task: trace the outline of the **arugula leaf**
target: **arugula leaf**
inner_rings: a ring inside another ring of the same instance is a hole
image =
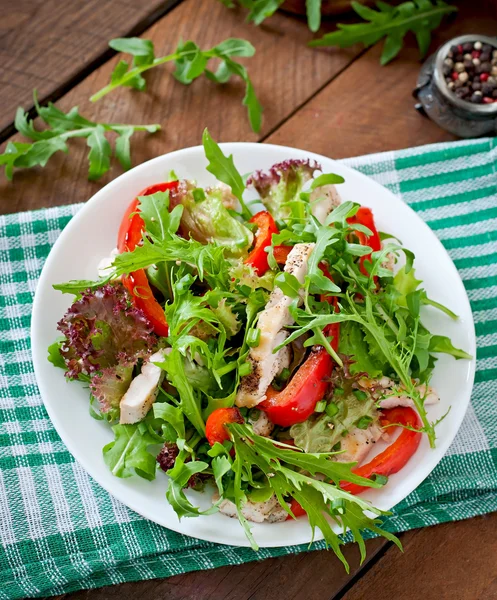
[[[250,8],[250,11],[247,17],[247,21],[252,22],[256,25],[260,25],[265,19],[273,15],[283,3],[284,0],[251,0],[243,2],[243,4],[246,8]]]
[[[127,61],[121,60],[114,69],[109,84],[91,96],[90,101],[95,102],[118,87],[125,86],[144,91],[147,83],[141,74],[152,68],[172,61],[176,62],[173,75],[181,84],[188,85],[203,74],[211,80],[218,83],[227,83],[233,74],[243,79],[246,88],[243,105],[247,107],[250,124],[254,132],[260,131],[262,116],[262,107],[257,98],[251,81],[245,66],[235,61],[232,57],[252,57],[255,52],[254,47],[246,40],[235,38],[230,38],[207,50],[201,50],[197,44],[190,40],[184,42],[180,41],[174,53],[161,57],[156,57],[152,41],[139,38],[120,38],[109,41],[110,47],[117,51],[131,54],[133,58],[131,66]],[[220,59],[220,63],[215,73],[207,69],[207,65],[212,58]]]
[[[321,0],[306,0],[306,8],[308,24],[309,28],[312,32],[316,32],[319,30],[321,23]]]
[[[30,139],[32,143],[9,142],[4,153],[0,155],[0,166],[4,165],[6,177],[11,181],[14,168],[31,168],[39,165],[44,167],[52,156],[59,151],[68,152],[67,140],[76,137],[86,138],[90,151],[88,155],[89,167],[88,178],[95,181],[110,169],[112,150],[106,135],[110,132],[117,134],[115,154],[125,170],[131,167],[129,139],[137,131],[155,132],[160,129],[160,125],[128,125],[93,122],[80,115],[77,107],[73,107],[67,114],[50,103],[45,107],[39,106],[35,90],[34,101],[38,115],[48,127],[43,130],[38,130],[21,107],[17,109],[15,124],[17,130]]]
[[[341,463],[330,460],[330,454],[307,454],[283,448],[273,440],[256,435],[248,425],[230,424],[228,427],[232,436],[235,452],[235,459],[232,466],[234,477],[233,487],[224,494],[235,503],[239,519],[253,548],[258,547],[252,536],[249,525],[242,513],[242,508],[247,499],[243,483],[254,483],[252,469],[257,468],[266,475],[267,484],[273,491],[282,507],[291,515],[290,509],[285,498],[294,497],[308,513],[310,523],[313,530],[317,527],[322,531],[326,542],[348,567],[339,547],[343,543],[331,527],[326,517],[329,517],[343,529],[350,527],[354,534],[354,538],[361,544],[363,530],[370,529],[397,542],[394,537],[378,528],[378,521],[367,516],[366,511],[379,515],[387,514],[371,506],[368,502],[341,490],[338,486],[340,481],[349,481],[371,487],[380,487],[380,483],[360,477],[351,471],[352,464]],[[320,481],[311,476],[319,473],[325,475],[325,481]],[[335,483],[326,483],[330,480]]]
[[[458,359],[467,359],[471,360],[472,356],[464,351],[453,346],[452,342],[449,337],[437,335],[432,335],[429,344],[429,352],[442,353],[448,354]]]
[[[313,190],[317,188],[321,187],[325,185],[336,184],[340,184],[345,182],[343,177],[333,173],[329,173],[325,174],[322,174],[312,180],[312,183],[310,189]]]
[[[380,355],[383,360],[377,360],[375,353],[371,352],[362,330],[358,324],[353,322],[345,322],[340,325],[339,348],[340,353],[351,357],[353,361],[349,368],[351,374],[356,374],[366,372],[370,378],[382,377],[385,367],[384,358]]]
[[[172,405],[167,402],[155,402],[152,406],[153,410],[153,414],[156,419],[160,419],[170,424],[174,429],[180,439],[186,438],[184,417],[181,409]]]
[[[168,488],[166,492],[166,497],[169,503],[176,513],[179,519],[184,516],[193,517],[203,515],[209,515],[215,513],[218,509],[215,505],[204,511],[200,511],[198,507],[194,507],[187,498],[183,490],[190,478],[196,474],[202,472],[210,466],[202,461],[192,461],[182,465],[181,470],[173,476],[172,469],[166,473],[171,477],[168,484]]]
[[[222,479],[224,475],[230,471],[232,465],[230,461],[227,456],[223,454],[214,458],[212,461],[212,467],[216,484],[221,497],[223,495],[224,491]]]
[[[201,436],[205,436],[205,424],[202,415],[199,395],[194,389],[186,375],[183,362],[183,358],[177,349],[173,348],[166,358],[161,367],[165,369],[168,379],[178,392],[180,399],[180,408]]]
[[[110,163],[111,147],[105,136],[105,130],[101,125],[97,125],[90,134],[87,139],[87,141],[90,151],[88,156],[89,164],[90,165],[88,179],[91,180],[97,180],[110,169]]]
[[[61,347],[64,342],[65,338],[60,339],[51,344],[48,348],[48,358],[49,362],[53,364],[54,366],[62,369],[65,371],[67,370],[67,366],[65,361],[60,351]]]
[[[287,297],[288,296],[292,298],[297,298],[301,289],[301,285],[297,278],[293,275],[287,272],[283,271],[275,275],[274,282],[275,286],[279,287]]]
[[[207,169],[213,175],[220,181],[230,186],[233,193],[239,201],[242,209],[242,215],[248,221],[252,216],[250,211],[243,200],[243,194],[245,190],[245,185],[242,177],[235,166],[232,155],[226,157],[217,143],[212,139],[207,128],[203,131],[202,141],[206,158],[209,162]]]
[[[354,24],[337,24],[337,30],[309,43],[310,47],[327,46],[338,46],[342,48],[348,47],[357,43],[362,43],[366,48],[386,37],[380,61],[383,66],[396,57],[402,48],[405,35],[411,30],[416,36],[421,56],[425,55],[428,50],[431,31],[438,28],[444,15],[457,12],[457,8],[448,4],[442,0],[416,0],[404,2],[397,6],[393,7],[383,2],[377,4],[377,10],[368,7],[355,1],[351,3],[353,9],[366,22]]]
[[[149,433],[145,423],[141,423],[130,425],[123,425],[119,424],[112,427],[115,436],[115,440],[106,445],[103,449],[103,454],[104,460],[114,476],[122,478],[126,478],[131,476],[135,473],[146,479],[151,480],[155,479],[156,467],[156,463],[155,456],[148,452],[148,447],[157,443],[157,439]]]

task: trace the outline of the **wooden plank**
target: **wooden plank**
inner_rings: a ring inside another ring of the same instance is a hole
[[[344,596],[342,600],[365,600],[373,598],[402,598],[402,600],[434,599],[441,600],[467,600],[484,599],[489,600],[497,598],[496,556],[497,552],[497,512],[490,515],[456,523],[452,523],[410,532],[403,536],[404,554],[389,549],[369,572]]]
[[[89,96],[107,83],[118,58],[114,58],[93,73],[57,103],[66,110],[77,103],[85,117],[107,122],[161,123],[161,133],[147,136],[139,134],[131,141],[134,165],[172,150],[199,144],[204,127],[208,126],[214,138],[220,141],[258,140],[276,127],[355,58],[360,50],[356,48],[341,52],[334,51],[318,52],[305,46],[310,36],[304,21],[281,14],[274,15],[267,26],[258,28],[244,22],[241,10],[228,10],[217,0],[185,0],[143,35],[155,42],[157,56],[170,53],[180,38],[194,40],[202,47],[210,47],[229,37],[242,37],[252,42],[257,50],[255,57],[245,60],[259,97],[265,108],[263,129],[259,136],[250,131],[245,108],[241,103],[244,92],[242,83],[237,81],[221,86],[202,78],[186,88],[171,76],[173,65],[165,65],[148,73],[148,93],[141,93],[127,88],[114,91],[95,104],[88,102]],[[17,173],[12,184],[0,176],[1,211],[11,212],[58,204],[84,201],[122,171],[117,165],[98,183],[87,182],[87,150],[82,140],[70,141],[70,155],[60,153],[45,167]]]
[[[363,55],[266,140],[272,143],[299,147],[335,158],[341,158],[457,139],[420,114],[414,108],[415,101],[412,96],[420,66],[418,51],[413,39],[409,37],[405,48],[397,60],[382,68],[379,63],[381,48],[378,44]],[[432,51],[451,37],[470,32],[495,35],[497,24],[497,3],[487,0],[460,5],[460,14],[455,21],[442,27],[433,39]]]
[[[179,0],[146,0],[137,3],[130,0],[18,0],[14,1],[2,1],[2,16],[0,27],[0,137],[13,121],[15,110],[20,103],[27,109],[33,106],[32,95],[33,88],[37,88],[40,98],[57,97],[63,89],[68,89],[79,78],[92,71],[99,60],[104,60],[114,53],[107,47],[109,39],[136,32],[140,33]]]
[[[53,600],[107,600],[114,597],[124,600],[132,600],[137,597],[143,600],[270,600],[280,596],[287,600],[330,600],[351,580],[354,575],[347,575],[342,565],[330,551],[319,551],[228,567],[223,567],[210,571],[200,571],[165,579],[123,584],[90,591],[82,591],[56,598]],[[368,542],[368,562],[375,560],[384,547],[383,540],[375,539]],[[359,556],[356,547],[349,544],[345,549],[344,553],[350,562],[352,574],[358,569]]]

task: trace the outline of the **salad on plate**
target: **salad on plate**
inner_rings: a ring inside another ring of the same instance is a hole
[[[165,497],[180,518],[220,513],[239,519],[254,550],[258,547],[249,524],[307,518],[347,567],[339,534],[349,529],[364,555],[363,531],[368,530],[399,542],[380,526],[384,513],[360,497],[365,490],[389,485],[387,477],[401,470],[414,457],[423,435],[435,446],[437,422],[429,418],[430,406],[440,401],[430,382],[439,352],[461,359],[472,358],[445,336],[429,331],[422,322],[422,307],[428,306],[456,320],[455,313],[428,296],[414,270],[414,255],[393,236],[377,229],[372,209],[340,198],[341,176],[322,172],[320,165],[310,160],[287,160],[243,177],[206,130],[202,139],[209,170],[218,184],[204,188],[171,172],[164,182],[153,182],[126,206],[116,238],[116,248],[100,262],[96,281],[72,281],[53,286],[76,297],[57,325],[61,337],[49,347],[49,360],[71,380],[78,380],[89,388],[91,416],[109,423],[115,438],[103,448],[103,459],[115,477],[155,479],[158,469],[169,475]],[[202,511],[191,490],[212,494],[212,507]],[[247,189],[255,199],[247,201]]]

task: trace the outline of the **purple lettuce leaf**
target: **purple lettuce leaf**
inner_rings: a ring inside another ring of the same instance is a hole
[[[71,379],[77,378],[79,374],[92,375],[118,365],[122,367],[129,367],[134,365],[138,359],[144,359],[150,354],[156,342],[156,338],[152,333],[150,324],[142,311],[133,305],[128,291],[120,284],[107,284],[95,290],[87,290],[68,310],[58,324],[58,329],[65,337],[60,349],[61,354],[65,361],[67,368],[66,376]]]
[[[247,181],[247,186],[253,186],[258,192],[262,202],[276,219],[284,219],[290,215],[290,209],[287,203],[297,199],[306,182],[312,179],[314,171],[321,170],[321,165],[313,160],[306,160],[290,159],[274,165],[267,171],[255,171]]]

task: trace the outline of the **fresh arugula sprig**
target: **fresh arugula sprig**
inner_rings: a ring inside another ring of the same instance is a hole
[[[456,12],[457,8],[448,4],[442,0],[410,0],[397,6],[393,6],[381,1],[376,2],[377,10],[368,7],[356,1],[351,3],[353,9],[366,22],[354,24],[337,24],[337,30],[309,43],[310,47],[327,46],[337,46],[345,48],[361,42],[365,47],[371,46],[386,36],[380,63],[385,65],[396,57],[402,48],[404,38],[409,31],[415,33],[421,56],[426,56],[431,40],[431,32],[439,27],[444,16]]]
[[[245,203],[243,198],[243,194],[246,186],[242,177],[234,165],[233,156],[225,156],[218,144],[213,139],[210,135],[207,127],[203,133],[202,139],[205,155],[210,164],[205,168],[220,181],[230,186],[233,193],[239,201],[242,209],[242,215],[246,220],[250,220],[252,214]]]
[[[238,0],[238,4],[250,10],[247,16],[247,21],[252,22],[256,25],[260,25],[265,19],[271,16],[278,10],[285,0]],[[319,31],[321,21],[321,8],[322,0],[306,0],[306,10],[309,29],[313,32]],[[235,8],[235,3],[231,0],[220,0],[223,4],[229,8]]]
[[[89,166],[88,179],[96,180],[109,170],[112,154],[112,149],[107,136],[110,131],[117,135],[114,152],[117,159],[125,170],[131,168],[130,139],[135,132],[142,131],[153,133],[160,129],[160,124],[136,125],[101,123],[94,122],[80,115],[77,106],[65,113],[50,102],[47,106],[39,106],[36,89],[33,93],[36,112],[48,127],[42,130],[36,128],[28,113],[21,107],[16,110],[15,127],[17,131],[32,141],[32,143],[18,142],[9,142],[4,153],[0,157],[0,166],[4,166],[7,179],[12,180],[14,168],[31,168],[38,165],[44,167],[53,154],[59,151],[68,152],[67,140],[78,137],[86,139],[90,150],[88,156]]]
[[[375,508],[369,503],[340,489],[340,481],[349,481],[370,487],[382,487],[379,483],[356,475],[351,471],[352,464],[342,463],[331,460],[331,454],[314,454],[299,452],[282,446],[270,439],[255,434],[248,425],[232,424],[229,427],[235,450],[235,459],[232,466],[234,477],[232,489],[232,498],[237,508],[238,517],[253,548],[258,547],[251,533],[249,525],[242,512],[243,505],[247,498],[245,491],[247,484],[253,483],[253,468],[259,469],[264,475],[267,484],[276,496],[281,506],[292,516],[292,512],[285,498],[294,497],[306,512],[314,535],[316,527],[320,529],[327,544],[331,547],[348,571],[349,566],[339,547],[344,543],[333,530],[328,517],[344,531],[348,528],[359,546],[362,561],[365,557],[365,546],[361,531],[369,530],[385,537],[401,547],[397,538],[379,527],[379,520],[366,516],[366,510],[380,516],[388,514]],[[324,481],[313,478],[318,474],[326,476]]]
[[[109,84],[91,96],[90,101],[95,102],[118,87],[127,86],[143,92],[147,86],[142,74],[150,69],[174,60],[176,68],[173,74],[176,79],[187,86],[203,74],[212,81],[223,84],[228,82],[233,75],[241,78],[245,84],[245,95],[242,104],[247,107],[249,120],[253,131],[258,132],[261,126],[263,109],[258,100],[252,83],[245,66],[235,60],[234,57],[252,57],[255,52],[254,47],[246,40],[234,38],[230,38],[207,50],[203,50],[193,41],[180,42],[174,53],[161,57],[156,57],[153,41],[139,38],[117,38],[109,42],[110,47],[119,52],[130,53],[133,57],[131,65],[126,60],[121,60],[114,69]],[[220,63],[215,73],[207,68],[208,62],[214,58],[220,59]]]

